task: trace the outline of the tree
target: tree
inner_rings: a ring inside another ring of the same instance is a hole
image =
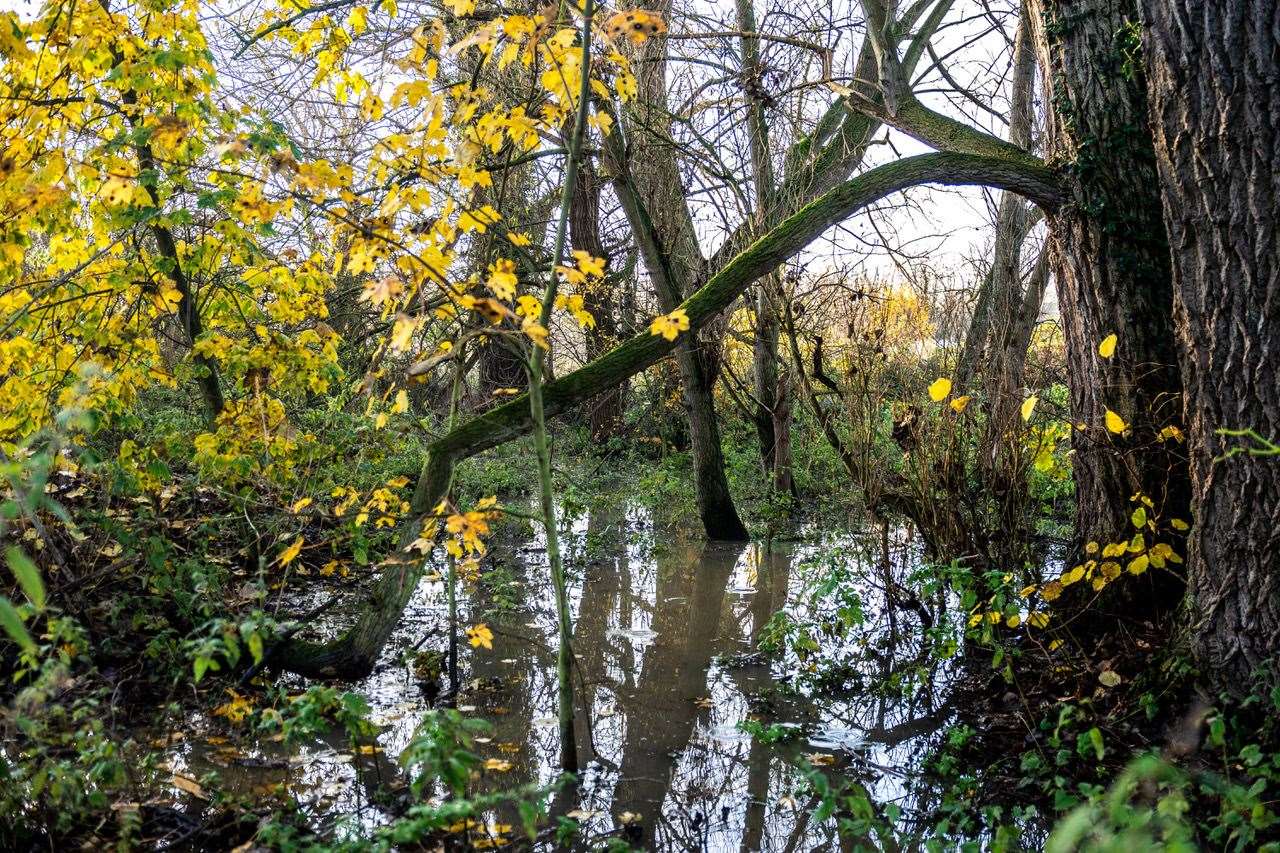
[[[984,185],[1015,191],[1049,211],[1061,202],[1059,182],[1051,171],[1031,163],[1010,163],[1008,158],[952,153],[920,155],[880,166],[830,189],[740,251],[678,308],[692,333],[730,306],[764,273],[781,265],[832,226],[868,205],[895,192],[923,184]],[[369,599],[350,628],[333,641],[318,643],[292,637],[277,650],[274,662],[298,674],[321,677],[357,677],[370,672],[423,574],[423,560],[414,547],[435,506],[447,495],[455,465],[464,459],[528,433],[533,427],[527,398],[523,395],[463,423],[431,444],[416,485],[409,520],[401,531],[399,551],[388,559]],[[580,368],[541,387],[544,416],[549,419],[582,404],[671,354],[677,339],[644,332]]]
[[[1048,220],[1066,342],[1073,417],[1085,426],[1073,435],[1073,469],[1077,498],[1076,534],[1079,541],[1109,541],[1127,529],[1133,493],[1149,496],[1166,516],[1183,517],[1188,499],[1186,462],[1176,440],[1166,440],[1166,427],[1179,428],[1181,388],[1170,311],[1173,301],[1172,279],[1157,190],[1154,152],[1146,124],[1147,108],[1144,74],[1136,58],[1137,2],[1033,0],[1028,11],[1037,25],[1037,45],[1052,95],[1048,132],[1049,157],[1060,164],[1072,200]],[[1119,339],[1113,357],[1102,357],[1098,347],[1112,333]],[[1106,412],[1117,413],[1127,426],[1121,433],[1107,429]]]
[[[1047,118],[1047,162],[1055,169],[1069,202],[1046,215],[1065,331],[1072,410],[1077,543],[1104,542],[1126,536],[1133,495],[1148,497],[1168,519],[1184,515],[1188,497],[1187,463],[1178,446],[1181,387],[1170,319],[1172,285],[1156,186],[1154,154],[1146,129],[1146,87],[1136,57],[1136,3],[1095,0],[1069,4],[1048,0],[1032,0],[1026,9],[1052,105]],[[879,54],[879,81],[886,94],[877,101],[852,90],[846,95],[853,106],[936,149],[1002,157],[1012,166],[1042,162],[1024,149],[928,108],[910,89],[895,52],[884,47]],[[888,7],[876,0],[864,2],[869,21],[892,21]],[[1113,333],[1121,346],[1106,357],[1098,349]],[[1176,599],[1177,582],[1162,584],[1167,602]]]
[[[1204,0],[1145,1],[1143,42],[1165,225],[1168,230],[1174,285],[1174,318],[1184,386],[1194,513],[1187,558],[1192,611],[1191,636],[1202,673],[1217,686],[1237,695],[1249,693],[1253,672],[1262,666],[1269,688],[1280,683],[1280,463],[1239,450],[1265,448],[1280,437],[1280,215],[1280,7],[1270,0],[1215,3]]]

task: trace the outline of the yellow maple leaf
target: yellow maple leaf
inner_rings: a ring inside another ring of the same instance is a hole
[[[690,321],[683,309],[677,309],[665,315],[660,315],[652,320],[650,326],[650,331],[652,335],[660,336],[669,341],[675,341],[681,331],[687,331],[690,327]]]
[[[487,280],[487,287],[500,299],[509,301],[514,297],[518,281],[515,271],[515,261],[500,258],[489,266],[489,276]]]
[[[935,402],[939,402],[946,398],[950,393],[952,388],[952,383],[949,379],[943,378],[939,378],[934,380],[928,387],[927,391],[930,398]]]
[[[493,647],[492,642],[493,638],[493,634],[486,624],[482,623],[465,630],[470,644],[474,647],[481,647],[491,650]]]

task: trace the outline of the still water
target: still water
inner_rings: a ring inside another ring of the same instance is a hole
[[[581,823],[578,849],[600,849],[617,836],[652,850],[783,851],[850,849],[804,779],[806,770],[861,784],[879,810],[906,831],[927,816],[931,792],[920,781],[926,754],[950,719],[947,665],[922,652],[920,620],[891,606],[875,578],[907,569],[914,549],[898,541],[886,566],[878,537],[812,536],[809,541],[745,546],[701,542],[654,528],[649,513],[636,507],[592,510],[564,521],[577,665],[579,783],[561,788],[549,801],[551,816],[567,815]],[[216,771],[221,791],[251,795],[288,793],[315,826],[334,837],[349,837],[390,821],[385,790],[404,791],[407,779],[396,761],[426,709],[447,702],[447,684],[423,684],[413,672],[416,653],[447,646],[447,611],[442,582],[426,578],[373,676],[349,686],[369,699],[379,731],[375,744],[356,751],[341,735],[290,749],[269,740],[229,749],[219,737],[193,733],[170,748],[165,770],[193,778]],[[480,790],[500,790],[526,784],[552,785],[559,777],[555,697],[555,609],[548,582],[545,550],[534,536],[492,546],[481,583],[465,590],[460,603],[462,626],[485,622],[494,633],[492,650],[460,644],[460,686],[451,703],[466,715],[488,721],[474,748],[491,767],[481,771]],[[779,610],[809,626],[818,652],[803,659],[794,651],[759,651]],[[527,846],[515,806],[499,806],[470,834],[482,846]],[[808,679],[818,657],[842,662],[821,686]],[[741,728],[748,719],[773,728],[774,738],[753,737]],[[834,572],[844,578],[838,597],[822,596]],[[854,630],[822,630],[842,620]]]

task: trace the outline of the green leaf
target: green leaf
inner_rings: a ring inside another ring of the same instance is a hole
[[[1093,747],[1098,760],[1102,760],[1105,754],[1105,749],[1102,735],[1100,731],[1097,727],[1092,727],[1088,733],[1088,737]]]
[[[15,643],[31,654],[35,654],[37,650],[36,644],[26,629],[21,617],[10,601],[4,597],[0,597],[0,625]]]
[[[32,561],[17,547],[10,547],[6,553],[6,559],[10,568],[29,600],[39,611],[43,611],[46,601],[45,588],[40,576],[39,571]]]

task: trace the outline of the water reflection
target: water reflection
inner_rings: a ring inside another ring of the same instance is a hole
[[[920,623],[898,611],[888,590],[864,589],[859,603],[874,631],[856,641],[832,636],[831,645],[849,644],[851,668],[846,688],[811,697],[804,690],[784,689],[807,664],[791,656],[769,659],[756,651],[771,619],[779,609],[812,619],[813,556],[831,553],[831,543],[738,546],[654,537],[645,512],[597,509],[567,523],[566,549],[575,631],[581,782],[554,797],[552,813],[577,817],[581,824],[580,849],[599,849],[603,839],[629,823],[632,841],[657,850],[773,851],[843,849],[833,818],[815,819],[814,802],[802,789],[796,758],[801,752],[829,754],[833,772],[862,782],[876,803],[900,805],[909,820],[924,804],[913,780],[928,738],[947,720],[945,666],[920,653]],[[487,620],[495,635],[493,650],[464,649],[459,710],[489,720],[492,730],[479,745],[482,758],[511,763],[508,772],[485,772],[481,787],[494,790],[530,783],[549,784],[559,778],[555,699],[555,613],[543,549],[536,539],[494,554],[493,584],[462,603],[464,623]],[[239,765],[221,769],[247,790],[281,778],[322,826],[346,820],[369,829],[388,820],[381,791],[405,786],[393,759],[404,748],[429,700],[401,660],[405,648],[424,644],[445,649],[443,595],[438,582],[425,582],[378,672],[354,688],[369,697],[382,728],[372,755],[353,754],[339,738],[291,752],[267,743],[256,753],[284,763],[272,776]],[[747,736],[738,726],[746,719],[804,727],[800,742],[771,744]],[[901,667],[911,668],[918,687],[903,697],[859,689],[858,684],[882,679]],[[192,742],[173,752],[173,769],[196,774],[208,768],[209,751]],[[513,806],[497,809],[493,822],[520,826]],[[852,545],[838,559],[867,559]]]

